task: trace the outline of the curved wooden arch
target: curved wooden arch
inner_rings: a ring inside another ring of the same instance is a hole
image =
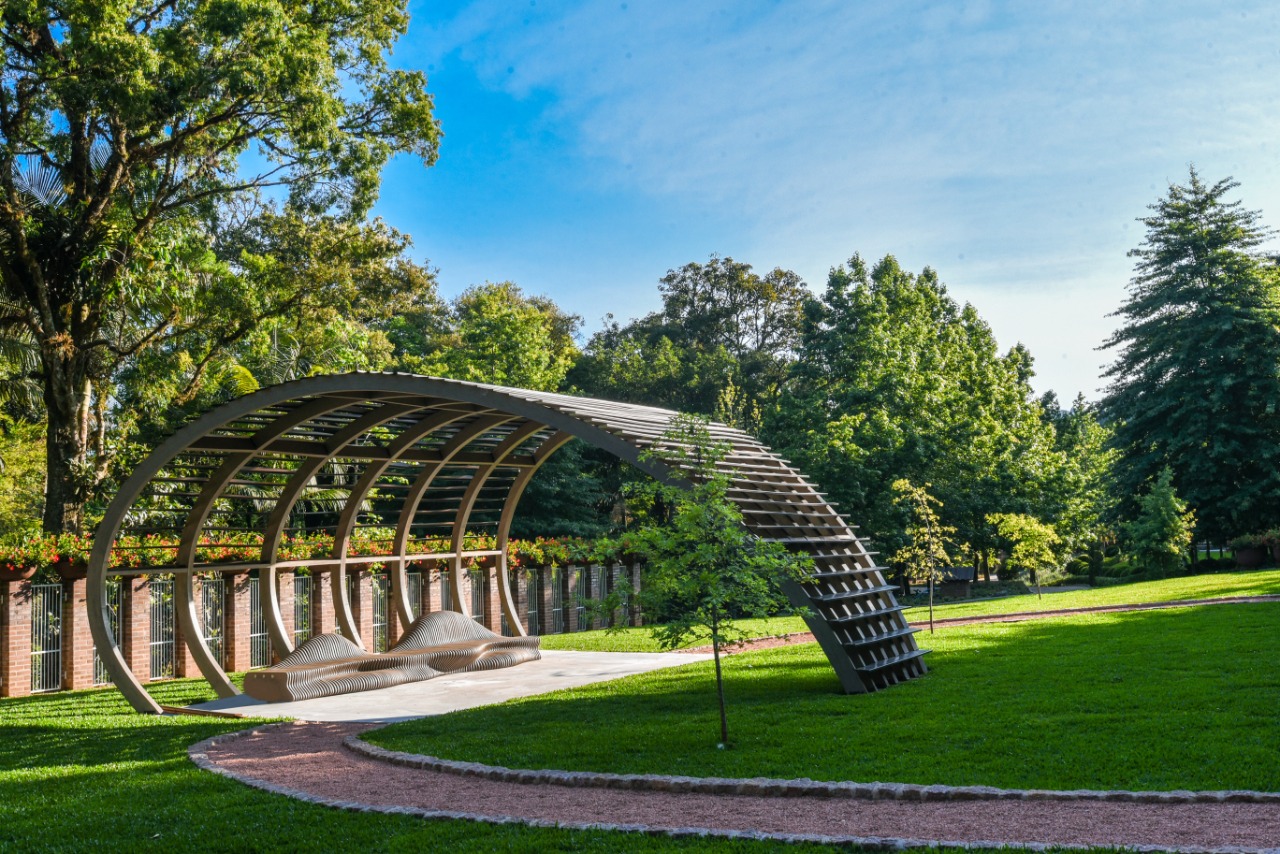
[[[678,413],[659,408],[404,374],[356,373],[305,379],[266,388],[204,413],[161,444],[121,487],[98,529],[89,569],[90,626],[96,648],[114,682],[139,712],[160,712],[129,667],[110,628],[105,585],[109,576],[138,574],[109,566],[119,537],[131,533],[169,533],[180,541],[171,566],[149,569],[178,577],[178,616],[198,667],[222,697],[236,690],[203,641],[190,583],[195,573],[261,569],[264,616],[277,651],[292,648],[281,614],[276,576],[279,570],[306,564],[330,566],[341,633],[359,642],[343,581],[348,565],[378,561],[388,565],[396,614],[405,622],[411,615],[405,572],[414,560],[446,560],[456,567],[469,557],[496,557],[501,609],[513,631],[524,634],[507,581],[506,548],[517,502],[536,469],[571,438],[581,439],[666,482],[682,482],[670,468],[641,455],[662,437]],[[731,449],[718,466],[731,477],[731,494],[753,534],[811,554],[816,570],[806,581],[783,583],[791,602],[809,609],[805,617],[848,693],[874,690],[925,673],[922,653],[874,559],[850,527],[802,475],[747,433],[713,422],[711,436]],[[328,472],[342,504],[311,529],[334,531],[330,558],[280,559],[279,544],[305,490]],[[390,555],[352,555],[349,546],[372,495],[392,510],[394,528],[366,527],[389,544]],[[467,534],[478,526],[474,513],[479,495],[507,490],[489,517],[497,548],[485,552],[467,548]],[[257,559],[216,560],[199,554],[239,535],[261,538]],[[446,551],[422,552],[413,532],[449,542]]]

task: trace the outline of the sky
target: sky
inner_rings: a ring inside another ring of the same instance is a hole
[[[749,263],[758,271],[789,268],[820,294],[830,269],[857,253],[871,262],[891,253],[907,269],[935,268],[957,302],[974,304],[1004,349],[1023,342],[1036,358],[1036,390],[1098,398],[1110,352],[1097,350],[1114,328],[1143,228],[1137,220],[1174,183],[1184,183],[1192,163],[1207,182],[1234,175],[1238,198],[1280,227],[1280,5],[1273,2],[961,3],[699,0],[410,2],[410,30],[395,48],[393,64],[426,71],[444,134],[436,166],[401,156],[387,168],[377,214],[414,238],[414,256],[437,267],[441,293],[450,298],[474,283],[511,280],[583,317],[584,340],[611,314],[624,321],[660,308],[659,279],[670,269],[717,254]]]

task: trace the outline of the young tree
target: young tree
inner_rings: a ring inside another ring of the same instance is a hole
[[[928,587],[930,633],[934,632],[934,599],[935,583],[942,578],[941,568],[951,563],[946,550],[952,543],[951,537],[955,534],[955,528],[941,523],[937,514],[942,504],[928,492],[929,483],[918,488],[905,479],[898,479],[892,485],[895,503],[906,508],[909,515],[906,531],[907,543],[892,556],[891,562],[906,566],[909,577],[926,580]]]
[[[780,584],[782,578],[802,578],[812,565],[808,558],[788,552],[784,545],[760,540],[745,528],[740,510],[727,496],[730,479],[716,468],[728,448],[712,440],[705,421],[687,415],[677,419],[650,453],[650,458],[669,465],[688,479],[681,483],[656,485],[657,496],[669,511],[665,523],[645,526],[636,533],[636,546],[646,562],[639,597],[646,613],[662,614],[665,622],[652,630],[661,647],[673,650],[692,637],[709,639],[712,644],[719,709],[721,747],[729,744],[721,655],[724,646],[746,636],[734,622],[737,617],[763,617],[787,606]]]
[[[1135,521],[1126,526],[1130,547],[1137,560],[1157,577],[1165,577],[1185,567],[1188,561],[1188,550],[1192,542],[1196,516],[1177,495],[1172,483],[1174,472],[1167,466],[1139,501],[1139,512]]]
[[[107,384],[122,363],[176,334],[198,330],[232,278],[211,251],[214,212],[228,202],[270,187],[288,186],[291,209],[309,217],[328,210],[358,220],[376,200],[381,168],[395,152],[411,152],[432,163],[439,134],[422,73],[391,69],[387,53],[408,25],[404,0],[253,3],[247,0],[202,3],[138,2],[134,0],[35,0],[4,4],[0,19],[5,71],[0,76],[0,334],[20,329],[39,346],[47,427],[48,486],[43,523],[50,532],[80,527],[86,498],[103,469],[93,449],[111,392]]]
[[[1187,185],[1173,185],[1142,221],[1148,230],[1143,244],[1129,254],[1138,260],[1126,303],[1117,311],[1124,323],[1103,346],[1117,349],[1117,359],[1105,374],[1112,379],[1101,412],[1114,426],[1114,446],[1121,452],[1115,468],[1115,492],[1122,500],[1120,518],[1134,518],[1139,493],[1168,466],[1173,472],[1171,483],[1197,513],[1202,533],[1217,540],[1270,527],[1280,515],[1280,406],[1280,290],[1275,267],[1262,264],[1253,252],[1267,236],[1257,214],[1226,198],[1239,184],[1227,178],[1209,186],[1192,168]]]
[[[1061,543],[1052,527],[1026,514],[1005,514],[988,515],[988,522],[996,528],[999,537],[1011,543],[1009,562],[1013,565],[1027,569],[1036,586],[1038,598],[1042,598],[1041,587],[1042,572],[1058,566],[1059,562],[1053,548]]]

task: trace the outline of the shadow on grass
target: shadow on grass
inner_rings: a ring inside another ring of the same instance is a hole
[[[1245,788],[1280,791],[1280,724],[1274,710],[1280,707],[1280,633],[1275,631],[1280,605],[1262,604],[1114,614],[957,628],[918,636],[923,646],[935,646],[929,676],[872,695],[845,696],[815,644],[742,654],[728,659],[726,680],[733,751],[715,750],[716,720],[710,663],[698,664],[453,715],[401,724],[369,737],[387,747],[518,767],[751,777],[758,776],[1048,788],[1214,789]]]
[[[775,847],[767,844],[668,839],[600,831],[571,831],[457,821],[425,821],[409,817],[343,812],[272,795],[197,769],[187,758],[187,747],[201,739],[251,726],[253,721],[189,717],[154,717],[135,714],[114,689],[0,700],[0,851],[154,850],[165,851],[448,851],[578,852],[704,850],[754,854]],[[178,681],[150,687],[165,703],[184,704],[201,699],[209,690],[202,682]]]

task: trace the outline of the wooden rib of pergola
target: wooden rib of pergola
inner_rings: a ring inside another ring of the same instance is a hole
[[[273,646],[282,656],[294,647],[281,614],[277,577],[280,569],[324,565],[329,571],[339,632],[361,644],[347,592],[346,570],[378,561],[388,568],[391,598],[403,626],[413,621],[405,569],[417,561],[441,561],[449,565],[454,607],[463,601],[460,584],[464,562],[483,557],[496,562],[499,598],[509,629],[524,634],[508,581],[506,546],[517,503],[537,468],[572,438],[582,439],[665,481],[682,481],[668,466],[641,454],[661,439],[677,412],[651,407],[403,374],[356,373],[308,378],[263,389],[203,414],[160,445],[122,486],[99,527],[90,563],[87,589],[93,641],[115,684],[139,712],[161,711],[131,671],[108,622],[107,578],[140,570],[111,567],[112,550],[126,548],[117,538],[131,534],[167,534],[177,541],[170,564],[145,571],[174,574],[177,622],[197,666],[220,697],[238,692],[203,640],[192,582],[196,573],[258,570],[265,624]],[[746,432],[712,423],[712,437],[732,448],[719,466],[732,478],[731,494],[752,533],[813,555],[815,572],[803,582],[783,582],[790,601],[809,610],[805,618],[848,693],[879,689],[927,672],[922,657],[893,593],[863,542],[803,476]],[[307,521],[309,505],[311,513],[334,543],[330,558],[289,559],[279,551],[285,534]],[[376,496],[390,555],[353,554],[351,538],[367,525],[371,494]],[[258,560],[213,561],[219,543],[249,534],[262,538]],[[479,532],[492,536],[487,548],[475,547]],[[423,542],[449,543],[424,552]]]

